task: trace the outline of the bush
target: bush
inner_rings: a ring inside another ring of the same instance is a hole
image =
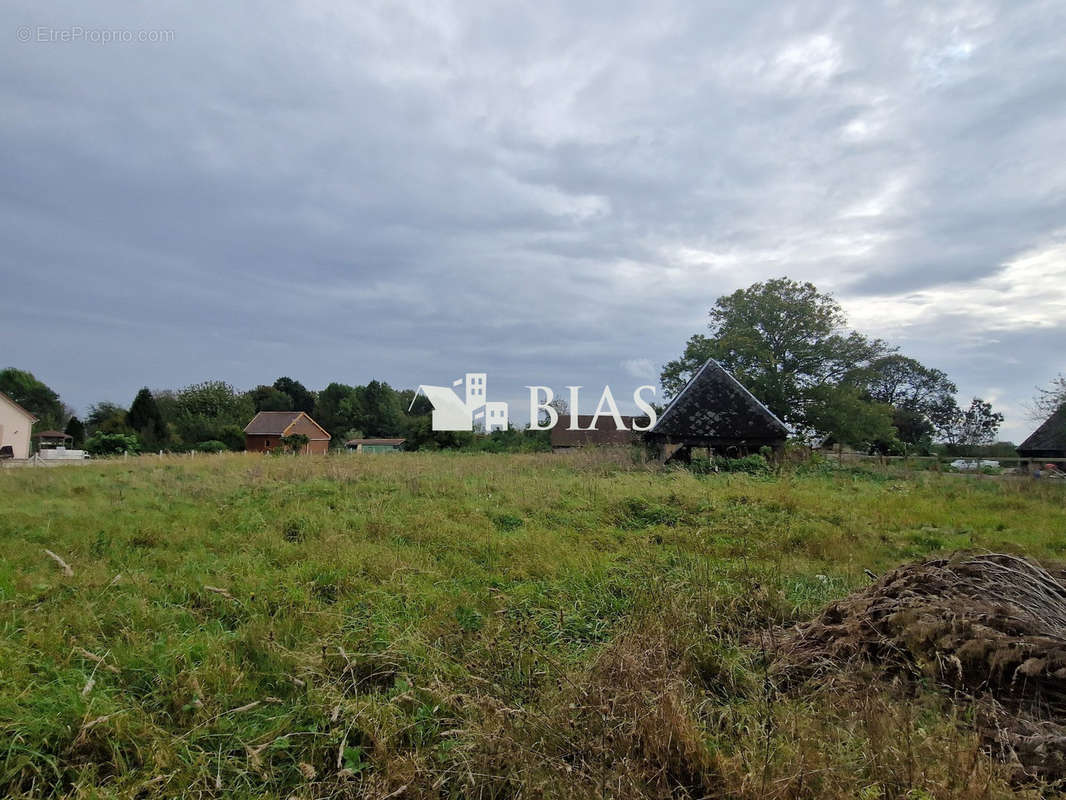
[[[693,458],[689,464],[689,468],[694,474],[704,475],[719,472],[740,472],[754,475],[767,474],[771,472],[771,465],[763,455],[749,455],[737,458],[731,458],[716,456],[712,458],[698,457]]]
[[[141,449],[141,445],[136,434],[106,433],[98,431],[85,442],[85,450],[95,456],[103,456],[127,453],[138,454]]]
[[[214,440],[209,440],[196,445],[195,449],[199,452],[208,453],[218,453],[226,451],[230,449],[225,442]]]

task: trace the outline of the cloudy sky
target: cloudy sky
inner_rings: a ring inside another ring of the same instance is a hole
[[[286,373],[317,389],[330,382],[446,383],[468,370],[488,371],[492,399],[521,401],[526,383],[612,385],[620,395],[651,378],[703,327],[714,298],[760,279],[785,275],[812,281],[841,300],[854,326],[955,377],[964,398],[980,393],[1009,414],[1004,434],[1018,440],[1030,430],[1024,403],[1066,364],[1066,2],[674,2],[390,2],[271,4],[233,0],[197,9],[185,2],[30,2],[5,3],[0,54],[0,227],[0,364],[32,370],[79,410],[102,399],[128,403],[139,386],[172,387],[217,377],[244,389]]]

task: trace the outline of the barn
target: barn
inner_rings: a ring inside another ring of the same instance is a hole
[[[778,452],[783,446],[790,432],[785,424],[714,359],[708,359],[660,415],[655,426],[645,436],[648,442],[658,447],[663,459],[686,460],[695,452],[732,457],[759,452],[764,446]]]
[[[576,430],[570,430],[575,423],[572,415],[561,415],[550,431],[550,441],[553,452],[564,452],[574,448],[591,446],[606,447],[630,445],[641,441],[641,433],[633,431],[634,421],[642,427],[647,425],[648,419],[644,417],[620,416],[625,429],[619,430],[612,416],[576,415]]]
[[[267,452],[284,446],[281,440],[285,437],[300,434],[307,436],[308,442],[303,451],[306,454],[322,454],[327,453],[331,435],[303,411],[263,411],[258,413],[245,428],[246,450],[253,452]]]
[[[1017,449],[1018,454],[1023,458],[1038,459],[1066,459],[1066,404],[1064,404],[1031,434]]]

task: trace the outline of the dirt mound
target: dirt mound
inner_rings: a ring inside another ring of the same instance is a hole
[[[1017,764],[1019,776],[1066,780],[1066,587],[1061,576],[1025,559],[1003,554],[961,555],[903,566],[888,573],[871,586],[829,606],[816,619],[787,631],[772,645],[775,653],[774,673],[787,686],[857,662],[883,667],[887,674],[930,678],[954,691],[955,698],[973,703],[976,723],[994,753]]]

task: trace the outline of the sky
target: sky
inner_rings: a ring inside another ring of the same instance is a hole
[[[312,388],[382,379],[399,388],[449,383],[469,370],[489,373],[489,397],[527,407],[526,385],[584,385],[591,413],[604,383],[621,399],[650,381],[705,324],[716,297],[780,275],[812,282],[842,303],[851,326],[951,375],[963,401],[982,395],[1008,416],[1001,435],[1019,442],[1033,427],[1025,406],[1066,364],[1066,4],[1060,2],[661,2],[406,2],[225,3],[8,1],[0,12],[0,235],[0,365],[31,370],[79,411],[102,399],[127,404],[140,387],[177,387],[212,378],[246,389],[288,374]]]

